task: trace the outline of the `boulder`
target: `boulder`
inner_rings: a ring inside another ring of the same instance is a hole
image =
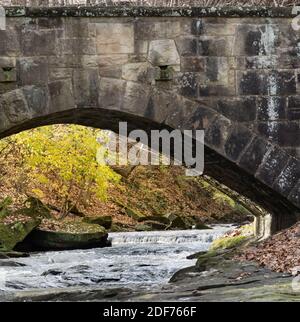
[[[0,252],[0,259],[18,258],[20,258],[29,257],[30,255],[29,253],[14,251],[10,251],[8,252]]]
[[[39,219],[46,218],[51,218],[51,213],[49,207],[44,204],[43,203],[42,201],[35,197],[31,196],[26,201],[26,208],[21,208],[23,209],[18,210],[18,213],[23,214],[27,216],[29,216],[33,218],[41,218]]]
[[[148,220],[143,223],[144,225],[150,227],[151,229],[149,230],[166,230],[167,226],[164,224],[159,222],[153,221]]]
[[[10,215],[0,220],[0,252],[9,252],[13,250],[16,245],[24,240],[28,234],[40,224],[40,220],[33,218],[23,216],[19,215]]]
[[[138,219],[139,222],[152,221],[158,222],[163,224],[168,225],[170,224],[170,220],[164,216],[154,215],[150,216],[146,216]]]
[[[99,225],[107,229],[110,229],[112,225],[112,216],[99,216],[97,217],[85,217],[83,220],[83,222],[90,224],[94,224]]]
[[[135,230],[138,231],[151,231],[152,229],[152,227],[148,225],[144,224],[140,224],[142,223],[138,224],[135,226]]]
[[[83,223],[73,223],[64,223],[59,230],[56,229],[55,231],[45,228],[42,226],[35,230],[29,235],[27,239],[36,249],[41,250],[59,250],[80,249],[84,249],[98,247],[104,247],[109,245],[107,238],[109,237],[104,227],[98,225]]]
[[[165,215],[165,216],[170,222],[170,223],[167,228],[168,229],[185,229],[189,228],[186,222],[181,215],[173,213]]]

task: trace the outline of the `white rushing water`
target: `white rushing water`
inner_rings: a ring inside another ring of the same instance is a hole
[[[112,240],[112,248],[98,248],[87,250],[80,250],[37,253],[28,258],[17,259],[13,261],[25,265],[18,267],[0,266],[0,290],[7,292],[18,290],[26,290],[36,288],[64,288],[74,286],[90,286],[94,285],[106,287],[117,286],[141,286],[166,283],[175,272],[185,267],[191,266],[196,262],[185,258],[196,252],[207,250],[214,239],[222,235],[232,228],[228,225],[216,226],[211,230],[166,231],[152,232],[138,232],[114,233],[108,234]]]

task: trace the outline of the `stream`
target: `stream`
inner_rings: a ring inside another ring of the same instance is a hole
[[[233,227],[229,225],[218,225],[209,230],[160,231],[142,232],[110,233],[109,237],[112,241],[112,247],[81,250],[33,253],[30,257],[6,260],[0,261],[4,264],[7,260],[7,265],[0,266],[0,297],[17,291],[21,292],[36,289],[44,289],[79,287],[98,287],[109,288],[113,287],[152,288],[166,284],[175,272],[185,267],[194,265],[195,260],[187,260],[187,256],[197,252],[207,250],[214,239],[218,238]],[[17,262],[21,266],[14,266]]]

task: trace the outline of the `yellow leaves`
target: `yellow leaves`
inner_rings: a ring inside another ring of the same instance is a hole
[[[36,189],[32,189],[32,193],[37,196],[37,197],[41,199],[45,196],[43,191],[37,188]]]
[[[106,200],[106,192],[110,181],[118,182],[119,176],[111,170],[108,166],[98,163],[96,158],[98,149],[103,148],[97,140],[97,138],[103,136],[100,130],[76,125],[55,125],[51,126],[46,126],[20,133],[10,138],[20,147],[21,153],[24,163],[24,172],[41,187],[50,185],[57,195],[65,198],[72,193],[74,186],[83,190],[88,189],[96,194],[99,199]],[[33,192],[38,195],[41,194],[42,190],[39,188]],[[0,141],[2,145],[6,143]]]

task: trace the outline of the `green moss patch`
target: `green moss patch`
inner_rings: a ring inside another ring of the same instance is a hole
[[[247,240],[247,237],[245,236],[240,235],[238,236],[228,237],[224,237],[214,240],[210,248],[210,250],[227,249],[233,248],[238,246],[240,245]]]
[[[16,245],[24,240],[29,233],[39,225],[40,221],[29,217],[21,216],[8,216],[0,221],[0,251],[9,251],[13,250]]]

